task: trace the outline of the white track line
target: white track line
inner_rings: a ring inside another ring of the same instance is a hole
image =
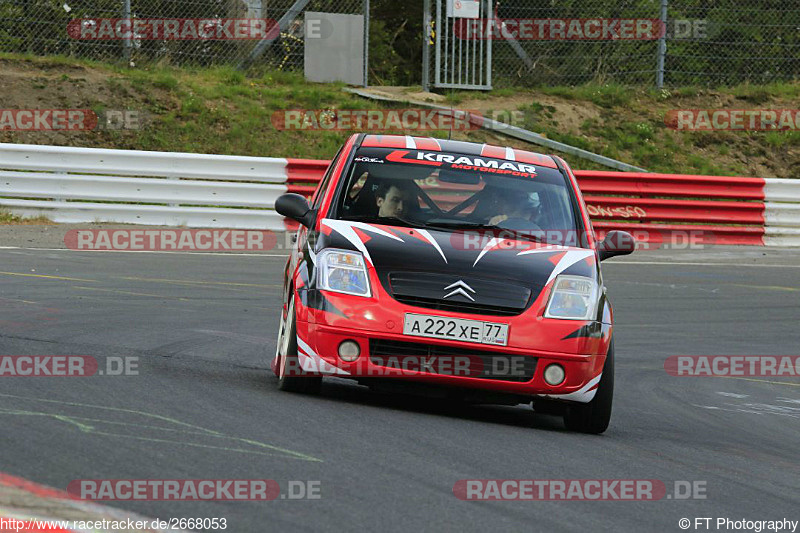
[[[777,268],[800,268],[800,265],[786,265],[764,264],[746,264],[721,262],[717,263],[699,262],[684,262],[662,261],[616,261],[611,263],[606,263],[606,265],[614,264],[635,265],[663,265],[667,266],[676,265],[701,266],[723,266],[728,267],[732,266],[741,267],[754,267]]]
[[[200,252],[178,251],[157,251],[135,250],[76,250],[61,248],[37,248],[1,246],[0,250],[46,251],[67,252],[100,253],[113,253],[166,254],[194,255],[213,256],[229,256],[252,257],[288,257],[288,254],[243,253],[234,251],[228,252]]]

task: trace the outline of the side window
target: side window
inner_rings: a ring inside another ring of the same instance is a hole
[[[330,183],[331,177],[333,173],[333,170],[337,164],[341,155],[343,149],[342,147],[333,159],[321,181],[321,182],[312,199],[312,209],[317,209],[321,202]]]

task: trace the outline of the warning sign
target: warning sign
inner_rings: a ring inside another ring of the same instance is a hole
[[[475,19],[480,17],[480,0],[447,0],[447,16],[455,18],[464,18]]]

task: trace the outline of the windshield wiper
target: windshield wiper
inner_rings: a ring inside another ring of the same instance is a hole
[[[483,230],[488,230],[500,232],[511,232],[520,237],[531,241],[540,243],[545,242],[543,239],[533,234],[533,230],[521,230],[502,227],[498,225],[494,225],[465,221],[434,221],[427,222],[427,227],[452,229]]]
[[[393,223],[399,223],[405,226],[417,228],[426,228],[424,224],[406,219],[398,216],[380,217],[363,215],[359,216],[352,216],[347,218],[347,220],[374,223],[376,224],[393,225]]]
[[[475,222],[468,221],[446,220],[437,221],[436,219],[432,219],[427,222],[427,225],[431,227],[454,228],[468,228],[472,229],[476,228],[480,229],[487,225]]]

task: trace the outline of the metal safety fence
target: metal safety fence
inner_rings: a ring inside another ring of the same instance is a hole
[[[740,84],[746,82],[765,83],[798,79],[800,74],[800,10],[795,3],[766,0],[559,0],[493,0],[489,17],[482,14],[484,0],[425,0],[427,10],[426,21],[430,58],[426,72],[434,85],[442,64],[464,68],[465,57],[458,56],[459,50],[486,49],[491,42],[491,56],[477,55],[479,59],[490,62],[492,86],[574,85],[588,82],[667,86]],[[449,42],[448,48],[436,64],[437,50],[445,50],[444,40]]]
[[[194,65],[201,66],[224,64],[243,66],[261,64],[284,70],[303,68],[306,12],[318,12],[344,14],[363,14],[368,3],[363,0],[1,0],[0,5],[0,52],[23,53],[38,55],[60,55],[103,61],[128,61],[138,64]]]
[[[794,3],[769,0],[546,0],[416,0],[420,8],[403,6],[408,18],[402,24],[419,29],[419,43],[428,57],[422,71],[441,86],[487,88],[491,86],[568,85],[589,82],[656,86],[723,85],[793,80],[800,77],[800,11]],[[365,0],[1,0],[0,5],[0,51],[46,55],[56,54],[99,60],[129,60],[135,63],[267,65],[283,69],[302,69],[305,40],[309,37],[303,14],[310,11],[340,14],[369,14],[371,4]],[[372,51],[397,58],[399,50],[416,55],[419,48],[391,39],[390,51]],[[118,23],[137,20],[143,25],[121,38]],[[246,26],[243,37],[236,37],[238,21],[265,20],[263,27]],[[372,11],[385,14],[389,0],[371,0]],[[173,36],[157,21],[178,21]],[[101,20],[113,20],[113,36],[104,31]]]

